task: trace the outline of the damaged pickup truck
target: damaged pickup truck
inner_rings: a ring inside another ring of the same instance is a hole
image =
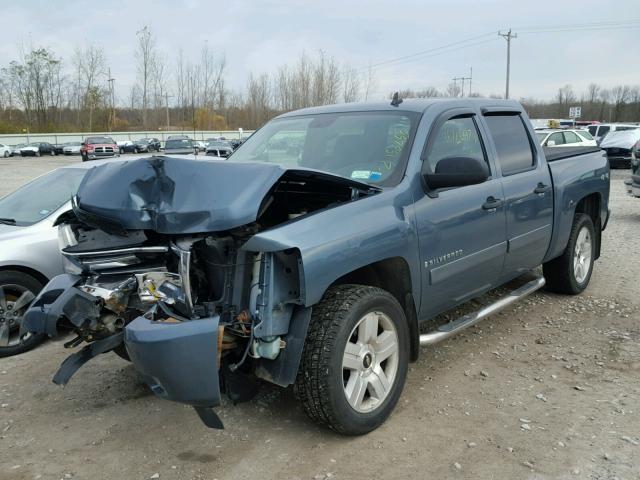
[[[131,361],[157,396],[193,406],[207,426],[223,427],[213,408],[220,404],[222,391],[236,401],[248,400],[257,391],[259,379],[285,387],[292,385],[308,416],[343,434],[363,434],[376,428],[390,415],[402,392],[409,362],[418,358],[419,348],[447,338],[546,285],[553,291],[576,295],[587,288],[608,217],[609,166],[598,148],[563,149],[546,157],[520,104],[512,101],[475,99],[428,99],[403,101],[395,97],[391,104],[350,104],[315,108],[284,114],[263,126],[227,160],[191,160],[159,156],[132,160],[119,160],[93,167],[85,176],[68,212],[58,219],[60,245],[68,272],[51,280],[25,314],[22,329],[52,336],[73,332],[68,348],[86,345],[64,361],[53,381],[64,385],[82,364],[99,354],[112,351]],[[508,282],[519,285],[495,302],[444,325],[431,325],[430,318]]]

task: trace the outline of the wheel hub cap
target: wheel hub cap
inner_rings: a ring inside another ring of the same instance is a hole
[[[31,302],[35,297],[33,293],[22,286],[18,285],[0,285],[0,348],[17,345],[30,336],[29,332],[22,337],[19,336],[19,327],[24,313]]]
[[[582,227],[578,235],[574,249],[573,262],[574,276],[577,282],[581,284],[585,282],[590,270],[592,259],[592,241],[590,233],[586,227]]]
[[[361,318],[356,324],[346,344],[343,356],[343,387],[346,398],[350,406],[355,410],[362,413],[369,412],[379,407],[385,400],[392,389],[398,369],[398,337],[396,329],[390,318],[382,312],[370,312]]]

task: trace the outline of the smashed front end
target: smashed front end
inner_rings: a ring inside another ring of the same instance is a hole
[[[87,174],[73,203],[73,211],[59,219],[59,238],[67,273],[53,279],[40,293],[25,316],[22,329],[54,336],[70,331],[75,336],[64,345],[69,348],[87,344],[64,361],[53,381],[64,385],[81,366],[96,355],[111,351],[131,360],[155,395],[194,406],[207,425],[221,428],[221,422],[209,407],[219,406],[222,389],[236,402],[250,398],[257,390],[256,376],[285,387],[294,381],[311,312],[305,304],[303,267],[300,251],[294,248],[267,252],[246,251],[243,246],[256,233],[377,191],[366,185],[312,171],[282,169],[274,164],[248,164],[153,157],[98,166]]]

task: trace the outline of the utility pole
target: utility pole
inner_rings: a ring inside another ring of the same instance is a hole
[[[458,80],[462,80],[463,77],[454,77],[452,80],[454,84],[454,93],[456,93],[456,96],[460,96],[455,91],[457,86],[457,82]],[[463,88],[461,88],[461,93],[463,89]],[[461,86],[463,87],[463,85]]]
[[[109,125],[109,130],[111,133],[112,126],[115,122],[115,110],[114,91],[114,87],[115,79],[111,77],[110,69],[109,67],[108,74],[108,79],[110,95],[111,105],[111,109]]]
[[[168,132],[170,125],[169,105],[169,98],[173,98],[173,96],[169,96],[167,91],[166,93],[165,91],[165,95],[166,115],[166,129]]]
[[[469,85],[469,97],[471,97],[472,93],[472,84],[473,70],[471,66],[470,68]]]
[[[511,29],[506,33],[498,32],[498,35],[506,39],[507,43],[507,57],[506,80],[506,85],[505,98],[508,99],[509,97],[509,91],[510,69],[510,43],[513,38],[517,38],[517,34],[513,33]]]
[[[459,77],[455,77],[452,79],[454,83],[454,88],[457,84],[457,80],[460,80],[461,82],[460,97],[464,97],[465,96],[464,85],[465,80],[469,80],[470,95],[471,93],[471,83],[472,77],[470,76],[468,77],[463,76]]]

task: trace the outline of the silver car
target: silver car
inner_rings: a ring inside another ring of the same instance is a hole
[[[74,195],[87,170],[96,165],[96,161],[57,169],[39,177],[8,195],[0,199],[0,357],[20,353],[37,345],[44,338],[28,334],[20,338],[19,329],[23,314],[33,298],[51,278],[63,272],[62,258],[58,250],[57,229],[54,225],[59,216],[70,209],[70,198]]]

